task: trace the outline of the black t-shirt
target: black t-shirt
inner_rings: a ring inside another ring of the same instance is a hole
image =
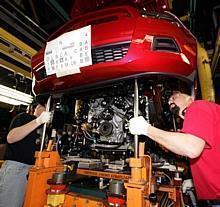
[[[37,145],[37,141],[40,136],[37,132],[37,129],[31,132],[31,133],[21,140],[17,142],[11,144],[7,143],[6,153],[5,154],[5,160],[11,160],[16,161],[27,164],[33,165],[35,161],[34,155],[36,150],[39,150],[40,146],[39,142]],[[33,120],[37,117],[30,115],[26,113],[22,113],[20,114],[19,114],[13,119],[9,128],[9,131],[13,129],[14,128],[24,125]]]

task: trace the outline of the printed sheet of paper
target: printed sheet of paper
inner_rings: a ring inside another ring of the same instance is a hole
[[[47,43],[45,50],[44,57],[44,62],[46,70],[47,75],[56,74],[57,77],[60,77],[73,74],[80,73],[80,68],[86,66],[92,65],[91,44],[91,25],[79,29],[65,33],[57,38]]]

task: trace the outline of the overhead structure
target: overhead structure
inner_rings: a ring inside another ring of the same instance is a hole
[[[1,58],[0,65],[0,66],[12,71],[20,74],[26,77],[31,78],[31,58],[37,51],[19,39],[2,28],[0,28],[0,52],[3,54]]]
[[[0,28],[0,55],[1,53],[0,62],[1,74],[0,97],[0,102],[6,103],[12,105],[29,105],[32,101],[32,96],[30,95],[31,91],[31,84],[32,80],[31,73],[31,58],[37,51],[22,41],[18,38],[2,28]],[[21,80],[25,85],[22,89],[18,86]],[[4,72],[8,70],[8,71],[5,75]],[[9,76],[13,76],[10,79]],[[14,77],[14,81],[10,81],[13,79]]]

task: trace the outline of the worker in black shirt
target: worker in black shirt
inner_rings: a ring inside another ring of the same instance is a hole
[[[0,207],[22,207],[26,188],[28,171],[35,161],[34,156],[36,149],[40,145],[36,143],[40,136],[37,132],[41,125],[50,121],[51,117],[51,113],[45,111],[45,104],[37,104],[33,116],[27,113],[23,113],[19,114],[12,120],[7,138],[7,145],[5,157],[5,161],[0,169]]]

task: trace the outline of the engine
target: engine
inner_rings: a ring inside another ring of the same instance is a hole
[[[76,109],[76,121],[82,125],[80,127],[86,140],[92,141],[90,147],[95,150],[100,151],[100,150],[111,151],[113,150],[118,151],[126,151],[132,149],[132,140],[131,136],[128,131],[128,121],[133,115],[133,95],[132,91],[127,91],[127,94],[123,94],[118,91],[119,94],[114,95],[110,94],[105,94],[97,97],[93,97],[89,99],[83,100],[77,100]],[[147,118],[146,115],[147,110],[146,97],[142,96],[141,98],[142,104],[145,104],[144,113],[140,113]],[[78,102],[82,104],[81,106],[78,106]],[[81,110],[82,108],[88,110]]]

